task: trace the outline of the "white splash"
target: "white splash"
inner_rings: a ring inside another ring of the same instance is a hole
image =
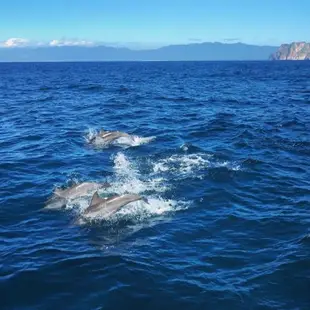
[[[99,213],[95,216],[90,218],[85,218],[83,215],[91,200],[91,195],[73,200],[67,204],[66,209],[76,213],[78,217],[78,223],[82,224],[91,221],[99,221],[104,220],[108,222],[113,222],[121,220],[128,220],[137,223],[151,217],[164,215],[164,214],[188,208],[189,203],[182,201],[177,201],[163,198],[159,195],[169,189],[169,188],[165,181],[165,179],[160,177],[153,177],[148,175],[147,179],[144,179],[135,162],[130,161],[122,152],[118,152],[113,158],[114,162],[114,174],[111,178],[107,180],[111,185],[110,187],[98,191],[100,196],[105,197],[116,194],[120,195],[122,194],[129,193],[138,194],[146,198],[148,202],[140,201],[133,202],[125,206],[107,219]],[[151,192],[151,195],[144,193]]]
[[[241,170],[241,166],[238,163],[234,162],[225,161],[223,162],[216,163],[215,162],[214,167],[224,167],[228,168],[228,169],[233,171],[237,171]]]
[[[156,215],[161,215],[167,212],[175,211],[178,206],[177,202],[173,200],[166,200],[162,198],[158,197],[152,197],[148,199],[148,203],[142,202],[143,201],[138,201],[121,209],[117,214],[118,216],[134,218],[147,218]]]
[[[115,140],[114,144],[116,145],[123,146],[121,145],[127,146],[131,146],[131,147],[147,144],[157,138],[155,136],[147,137],[141,137],[136,135],[132,135],[130,138],[126,137],[122,137]]]
[[[108,190],[115,192],[119,194],[123,194],[127,192],[131,193],[138,194],[142,193],[146,191],[161,192],[166,192],[169,186],[165,183],[165,179],[161,177],[152,177],[148,175],[146,179],[141,177],[143,176],[135,163],[130,161],[122,152],[118,152],[113,159],[114,159],[114,168],[115,174],[112,178],[108,180],[112,185]]]
[[[230,170],[237,171],[241,169],[241,166],[235,162],[223,161],[219,161],[215,159],[213,155],[202,153],[194,153],[196,154],[191,154],[173,155],[169,157],[162,159],[157,162],[153,163],[153,173],[155,174],[166,173],[175,174],[176,177],[186,177],[195,174],[199,179],[199,173],[203,172],[206,168],[216,168],[225,167]]]
[[[154,163],[153,171],[155,172],[155,173],[168,171],[169,169],[168,165],[167,165],[163,162],[157,162],[159,163]]]
[[[148,199],[148,203],[140,201],[133,202],[125,206],[115,213],[108,218],[106,218],[98,212],[95,216],[87,217],[81,217],[85,222],[100,221],[104,220],[109,223],[113,223],[122,220],[128,220],[135,223],[140,223],[147,219],[159,216],[162,216],[168,213],[186,209],[188,207],[188,203],[183,202],[179,202],[172,200],[166,200],[162,198],[158,197],[152,197]]]
[[[154,173],[169,171],[170,172],[175,172],[184,174],[188,174],[196,170],[202,169],[210,166],[210,162],[209,158],[213,156],[209,155],[203,154],[189,154],[187,155],[173,155],[167,158],[163,159],[156,163],[154,163],[153,170]]]
[[[85,139],[88,143],[98,135],[97,129],[96,131],[94,128],[88,128],[88,130],[85,137],[84,137]]]

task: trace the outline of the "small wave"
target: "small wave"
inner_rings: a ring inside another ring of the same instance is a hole
[[[185,143],[181,145],[180,148],[182,151],[187,152],[192,152],[197,151],[195,152],[199,151],[197,152],[201,151],[201,148],[198,147],[190,143]]]
[[[310,94],[310,89],[300,89],[302,90],[298,90],[297,93],[301,93]]]
[[[42,92],[53,90],[53,88],[51,87],[45,86],[41,86],[40,88],[39,86],[39,91],[43,91]]]
[[[244,160],[243,160],[242,164],[244,165],[251,166],[255,167],[253,166],[259,165],[264,163],[263,161],[255,158],[250,158],[250,157]]]
[[[89,85],[82,88],[82,89],[86,91],[97,92],[99,92],[105,89],[104,88],[102,85]]]
[[[46,96],[44,97],[43,97],[35,99],[30,99],[26,101],[27,103],[38,102],[46,102],[51,101],[55,98],[52,96]]]
[[[161,96],[157,96],[153,99],[158,100],[166,101],[177,102],[183,102],[194,101],[194,99],[192,98],[182,96],[178,97],[171,97]]]
[[[53,100],[55,98],[52,96],[49,96],[35,100],[38,102],[45,102]]]
[[[72,84],[68,86],[68,89],[79,89],[83,91],[98,92],[99,92],[105,89],[104,88],[102,85],[95,85],[97,84],[92,85],[76,84]]]
[[[131,91],[130,89],[124,86],[121,86],[118,88],[118,92],[121,93],[127,93]]]
[[[80,85],[78,84],[71,84],[66,87],[69,89],[76,89],[80,87]]]

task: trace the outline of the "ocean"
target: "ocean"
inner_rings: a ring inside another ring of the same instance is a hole
[[[0,309],[6,309],[231,309],[310,309],[310,78],[310,62],[92,62],[86,63],[0,63],[0,72]],[[138,201],[127,205],[107,219],[97,217],[91,220],[82,219],[92,195],[72,200],[62,210],[45,210],[46,202],[57,187],[65,188],[78,181],[109,182],[112,186],[99,195],[134,193],[147,197],[148,203]],[[124,131],[134,136],[133,142],[101,147],[90,144],[88,139],[101,129]]]

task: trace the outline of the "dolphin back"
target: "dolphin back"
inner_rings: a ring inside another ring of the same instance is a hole
[[[85,214],[89,214],[97,212],[100,210],[105,210],[106,213],[109,214],[115,213],[117,211],[122,207],[132,202],[144,199],[140,196],[135,194],[128,194],[112,196],[113,197],[102,199],[98,194],[98,192],[95,192],[91,200],[90,204],[85,211]]]

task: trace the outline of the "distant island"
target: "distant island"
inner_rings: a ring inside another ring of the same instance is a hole
[[[271,61],[272,60],[310,60],[310,43],[302,42],[294,42],[290,44],[282,44],[277,51],[270,56]]]
[[[240,61],[245,60],[249,61],[264,60],[268,60],[270,55],[276,52],[278,46],[264,46],[250,45],[242,43],[225,43],[215,42],[213,43],[208,42],[201,43],[165,46],[157,49],[139,50],[134,50],[127,48],[120,48],[105,46],[55,46],[25,47],[4,47],[0,48],[0,62],[49,62],[72,61]]]

